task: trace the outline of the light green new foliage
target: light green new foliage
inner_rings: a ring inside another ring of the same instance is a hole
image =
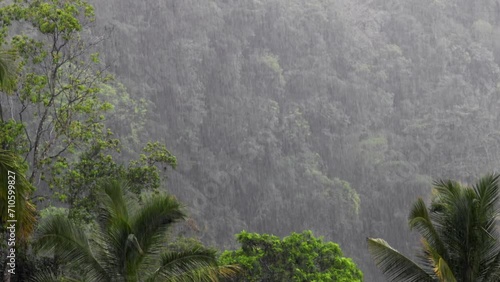
[[[97,184],[100,179],[106,178],[112,175],[118,178],[126,179],[129,186],[130,191],[138,195],[144,192],[157,192],[160,188],[160,183],[166,176],[160,177],[165,170],[176,167],[176,158],[166,149],[165,145],[155,142],[148,142],[144,147],[138,159],[132,160],[127,164],[123,164],[116,161],[110,149],[105,147],[95,146],[86,151],[81,153],[78,160],[72,163],[67,163],[59,162],[60,166],[55,167],[52,172],[52,182],[57,188],[55,196],[61,201],[69,205],[69,217],[74,220],[86,222],[90,221],[97,216],[96,205],[98,196],[97,192],[99,188]]]
[[[101,61],[95,47],[104,39],[106,35],[97,36],[90,28],[94,20],[94,8],[83,0],[32,1],[18,1],[0,8],[0,19],[4,24],[0,34],[0,43],[10,44],[19,54],[19,65],[12,95],[9,99],[9,104],[14,104],[4,113],[0,112],[3,124],[0,128],[0,144],[23,155],[30,166],[28,181],[36,186],[47,185],[53,190],[39,199],[52,198],[70,205],[70,218],[74,215],[73,207],[81,206],[81,199],[90,197],[89,202],[85,203],[83,214],[80,218],[88,218],[88,210],[92,209],[94,184],[98,178],[109,175],[116,175],[130,179],[136,191],[159,188],[160,166],[175,166],[175,158],[159,143],[148,143],[145,147],[145,154],[138,156],[138,161],[130,161],[126,172],[124,166],[115,162],[117,153],[125,146],[127,157],[135,157],[143,142],[139,138],[143,128],[144,105],[140,105],[131,99],[122,85],[114,82]],[[8,27],[14,24],[28,33],[10,34]],[[0,111],[4,97],[0,97]],[[3,115],[13,119],[4,121]],[[0,53],[0,68],[2,58]]]
[[[31,203],[29,199],[33,189],[32,185],[25,179],[26,166],[18,156],[12,152],[0,149],[0,226],[3,227],[7,226],[7,220],[17,220],[16,229],[16,236],[19,240],[17,243],[26,242],[34,229],[35,221],[35,206]],[[9,207],[8,201],[14,199],[15,204]]]
[[[0,34],[0,44],[10,45],[18,54],[17,74],[9,103],[13,106],[3,110],[2,117],[11,117],[23,130],[10,131],[11,135],[0,136],[2,143],[21,139],[24,143],[23,148],[15,148],[24,155],[30,166],[29,182],[39,184],[45,172],[45,182],[51,183],[49,171],[72,161],[72,153],[78,150],[83,150],[95,144],[106,146],[113,143],[111,133],[104,124],[103,115],[113,107],[101,98],[101,87],[112,79],[106,72],[94,49],[102,40],[103,36],[89,36],[89,28],[94,19],[93,7],[84,1],[76,0],[65,1],[61,0],[46,1],[31,0],[27,1],[16,1],[12,4],[4,5],[0,10],[0,20],[2,27]],[[2,82],[1,75],[9,72],[0,55],[0,82]],[[12,34],[8,28],[13,24],[24,33]]]

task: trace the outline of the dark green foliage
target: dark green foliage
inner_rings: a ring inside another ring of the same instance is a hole
[[[62,264],[61,270],[49,269],[34,274],[31,281],[45,281],[54,277],[85,281],[217,281],[218,275],[227,276],[234,274],[236,267],[218,267],[214,251],[195,244],[192,248],[174,251],[164,248],[169,239],[167,232],[173,224],[182,220],[185,216],[180,204],[172,195],[158,194],[144,196],[140,205],[136,195],[130,193],[124,184],[115,180],[109,180],[101,183],[99,193],[99,217],[92,227],[91,231],[87,232],[64,215],[58,214],[50,216],[42,221],[35,236],[35,249],[39,252],[53,254]]]
[[[352,260],[344,257],[338,245],[331,242],[323,242],[323,238],[315,238],[310,230],[300,234],[294,233],[282,239],[272,235],[265,234],[249,233],[244,231],[237,235],[237,239],[242,248],[235,251],[225,251],[220,258],[221,264],[239,264],[244,272],[236,278],[231,279],[227,281],[341,281],[345,282],[352,281],[363,281],[363,275]]]
[[[30,198],[34,190],[33,186],[26,180],[25,174],[27,169],[26,165],[18,155],[12,152],[0,149],[0,226],[0,234],[6,231],[5,227],[9,225],[6,221],[11,220],[16,220],[16,235],[18,247],[27,242],[35,226],[36,216],[35,211],[35,207],[30,200]],[[15,205],[8,204],[9,199],[15,199]],[[1,241],[0,245],[5,247],[6,241]]]
[[[15,87],[16,71],[17,66],[16,62],[17,56],[15,50],[0,50],[0,89],[8,93],[12,91]]]

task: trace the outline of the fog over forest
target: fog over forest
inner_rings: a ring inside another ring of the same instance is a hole
[[[452,179],[473,185],[483,175],[500,169],[500,0],[143,0],[93,0],[96,19],[85,36],[95,41],[93,48],[100,53],[102,69],[114,76],[113,80],[103,80],[106,100],[115,106],[104,120],[107,127],[121,143],[121,151],[112,153],[114,161],[147,171],[159,163],[159,179],[152,181],[151,187],[173,194],[186,208],[188,220],[178,225],[176,232],[199,239],[204,245],[226,250],[240,248],[234,236],[242,231],[288,236],[293,232],[312,230],[314,235],[339,244],[344,255],[351,258],[363,273],[364,281],[387,281],[368,253],[367,237],[383,238],[400,252],[414,258],[421,245],[418,233],[410,231],[408,218],[412,204],[420,197],[427,203],[431,200],[433,180]],[[43,152],[39,158],[32,152],[25,152],[31,168],[40,161],[39,171],[33,170],[30,181],[42,191],[50,191],[50,187],[91,187],[91,181],[81,180],[65,170],[85,171],[85,164],[72,166],[69,161],[50,175],[42,167]],[[63,204],[52,202],[55,206],[89,208],[83,192],[69,189],[56,194]],[[146,143],[154,141],[150,153],[165,144],[167,154],[135,162]],[[112,169],[91,150],[114,145],[105,142],[81,155],[99,161],[101,171]],[[67,140],[79,138],[90,144],[94,138],[78,136]],[[6,115],[16,112],[7,110],[7,98],[2,98]],[[64,142],[49,149],[64,147]],[[101,140],[108,140],[103,130]],[[26,75],[26,81],[37,80]],[[91,218],[82,212],[82,219]]]
[[[310,228],[315,234],[340,243],[341,248],[360,265],[367,281],[383,281],[366,252],[365,237],[382,237],[406,255],[415,253],[419,238],[409,234],[407,224],[408,208],[418,197],[429,198],[432,179],[448,178],[472,182],[484,173],[497,171],[500,164],[499,80],[500,68],[500,1],[343,1],[270,0],[266,1],[140,1],[96,1],[96,11],[100,24],[116,28],[104,48],[106,60],[132,96],[144,98],[151,103],[146,118],[147,135],[162,140],[179,160],[179,167],[169,175],[168,188],[190,207],[191,214],[200,225],[202,241],[226,248],[234,245],[233,234],[243,230],[283,235]]]
[[[413,254],[419,239],[408,234],[407,219],[410,204],[418,197],[429,198],[432,179],[449,178],[471,182],[484,173],[498,170],[500,166],[500,83],[500,3],[496,1],[281,1],[136,1],[96,1],[96,12],[100,24],[115,28],[104,49],[106,61],[132,96],[146,99],[150,104],[145,118],[148,136],[162,140],[179,160],[179,166],[170,176],[166,187],[190,207],[191,215],[199,223],[203,242],[227,248],[234,246],[234,235],[242,230],[275,234],[281,236],[307,229],[336,242],[360,265],[368,281],[383,281],[366,253],[365,236],[383,237],[401,252]]]

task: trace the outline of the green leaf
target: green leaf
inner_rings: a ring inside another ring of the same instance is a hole
[[[415,263],[394,249],[385,241],[383,239],[367,238],[368,246],[371,255],[377,265],[387,277],[391,281],[421,282],[432,281],[436,281],[432,276]]]

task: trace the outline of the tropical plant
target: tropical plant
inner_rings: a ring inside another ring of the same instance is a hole
[[[0,86],[10,86],[13,91],[11,97],[0,97],[0,103],[8,106],[0,110],[0,116],[9,117],[11,123],[22,126],[22,130],[12,131],[7,139],[21,139],[26,143],[18,149],[30,166],[28,181],[37,186],[46,185],[53,186],[52,172],[63,169],[74,160],[74,155],[96,144],[112,147],[115,141],[105,124],[105,115],[114,107],[103,99],[102,87],[113,79],[99,59],[96,47],[106,36],[90,35],[90,27],[94,19],[94,11],[91,5],[81,0],[59,0],[49,1],[29,0],[27,1],[11,1],[0,6],[0,46],[12,46],[16,56],[11,55],[9,51],[0,51]],[[17,75],[14,80],[10,79],[13,69]],[[16,67],[12,60],[17,58],[19,63]],[[0,136],[0,142],[4,142],[5,136]],[[6,79],[1,81],[5,73]]]
[[[435,181],[431,205],[427,208],[423,200],[419,199],[414,203],[409,216],[409,227],[418,231],[422,237],[422,252],[419,256],[420,265],[414,262],[394,249],[382,239],[367,238],[369,250],[376,264],[391,281],[403,281],[407,282],[416,281],[476,282],[499,281],[500,277],[500,246],[496,220],[499,213],[499,175],[488,175],[480,179],[474,186],[466,186],[454,181]]]
[[[35,216],[35,206],[28,200],[33,189],[32,185],[25,178],[26,167],[20,158],[14,153],[0,148],[0,234],[8,234],[9,239],[0,243],[0,254],[2,258],[6,257],[5,252],[15,250],[17,265],[22,265],[20,258],[21,258],[29,236],[32,232],[36,221]],[[11,272],[12,268],[9,264],[9,260],[2,260],[3,266],[3,271],[2,275],[3,281],[7,282],[11,281]],[[13,224],[15,237],[12,237],[10,229]]]
[[[215,251],[199,246],[172,251],[164,247],[169,239],[166,233],[171,226],[185,217],[180,203],[172,196],[159,193],[138,199],[134,194],[127,191],[126,183],[115,180],[103,181],[100,197],[99,217],[95,224],[94,232],[89,234],[63,215],[54,215],[41,223],[35,237],[35,250],[45,253],[53,251],[56,258],[60,261],[67,263],[67,268],[62,271],[63,275],[57,275],[48,270],[32,277],[32,281],[54,281],[54,279],[71,279],[79,281],[218,281],[219,275],[226,276],[231,275],[238,269],[232,266],[218,267]]]
[[[27,181],[24,175],[26,168],[19,157],[14,153],[6,150],[0,149],[0,187],[3,187],[0,190],[0,226],[7,226],[8,220],[16,220],[16,238],[21,242],[25,242],[34,229],[35,219],[35,206],[29,201],[29,197],[33,189],[32,185]],[[12,204],[9,205],[9,199]]]
[[[15,62],[17,55],[14,50],[0,50],[0,88],[4,91],[10,92],[14,87],[15,83],[14,82],[16,74],[16,70],[17,66]]]
[[[282,239],[276,236],[265,234],[249,233],[244,231],[237,235],[237,240],[242,244],[241,249],[224,252],[220,258],[221,264],[239,264],[244,271],[235,277],[227,280],[240,282],[253,281],[325,281],[354,282],[363,280],[363,275],[354,262],[349,258],[344,257],[339,246],[332,242],[323,242],[323,238],[315,238],[310,230],[300,233],[294,233]]]

